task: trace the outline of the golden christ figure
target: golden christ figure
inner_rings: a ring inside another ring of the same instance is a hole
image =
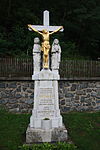
[[[49,68],[48,63],[49,55],[50,47],[49,38],[51,34],[52,36],[52,34],[57,32],[61,30],[62,28],[63,30],[63,26],[60,27],[56,30],[52,32],[49,32],[45,29],[41,31],[43,32],[40,32],[34,28],[33,29],[32,25],[28,25],[28,29],[29,28],[38,33],[41,35],[42,35],[42,40],[43,40],[41,49],[43,52],[43,68]]]

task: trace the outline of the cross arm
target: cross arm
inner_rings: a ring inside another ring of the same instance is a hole
[[[36,30],[41,31],[45,29],[48,31],[54,31],[61,27],[62,26],[50,26],[38,25],[31,25],[33,29],[34,27]],[[61,29],[60,32],[63,32],[63,29]],[[31,30],[31,29],[30,28],[30,30]]]
[[[60,26],[59,28],[48,34],[50,34],[50,35],[59,31],[64,28],[62,27],[64,26]]]
[[[28,25],[28,28],[40,34],[43,34],[40,32],[35,28],[31,25]]]

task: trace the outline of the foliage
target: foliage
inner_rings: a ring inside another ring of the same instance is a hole
[[[60,1],[56,0],[49,0],[48,2],[45,0],[41,1],[41,0],[34,1],[36,0],[1,0],[0,5],[0,22],[1,20],[0,27],[0,57],[9,56],[14,56],[18,55],[23,57],[25,56],[32,55],[32,51],[33,39],[36,36],[38,36],[38,34],[30,32],[27,28],[27,24],[42,24],[42,12],[46,9],[50,11],[50,24],[53,25],[63,25],[64,27],[64,34],[55,34],[54,38],[55,37],[56,37],[61,40],[62,49],[64,46],[64,52],[66,49],[66,53],[63,54],[64,58],[80,56],[89,57],[93,59],[97,59],[100,55],[100,50],[99,52],[100,46],[100,0],[86,0],[82,1],[78,0],[64,0]],[[51,42],[53,38],[52,36],[51,40]]]
[[[31,146],[26,145],[20,146],[20,150],[40,150],[38,149],[45,150],[77,150],[76,146],[74,144],[70,144],[63,142],[65,143],[59,143],[61,142],[54,144],[47,143],[39,144],[34,144]]]

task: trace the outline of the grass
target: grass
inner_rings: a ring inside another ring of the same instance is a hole
[[[63,116],[64,123],[67,129],[68,129],[68,133],[71,139],[78,148],[80,150],[99,150],[100,148],[100,112],[92,113],[84,113],[76,112],[73,112],[65,114]],[[15,114],[9,113],[2,109],[0,111],[0,150],[18,150],[18,146],[23,144],[24,142],[25,144],[25,133],[29,122],[30,114]]]
[[[74,143],[78,146],[79,150],[100,150],[100,112],[94,113],[82,113],[76,112],[74,113],[70,113],[63,116],[64,120],[64,122],[68,130],[69,134],[69,135]]]
[[[25,142],[25,132],[28,125],[30,115],[28,114],[13,114],[9,113],[4,110],[0,110],[0,150],[17,150],[19,145],[23,145],[21,144]]]

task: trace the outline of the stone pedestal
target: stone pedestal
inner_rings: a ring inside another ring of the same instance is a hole
[[[39,142],[37,143],[46,142],[54,142],[67,141],[68,138],[67,133],[67,129],[66,131],[65,127],[61,127],[49,129],[39,129],[39,128],[37,129],[29,127],[28,126],[26,133],[26,142],[29,144],[35,143]]]
[[[59,75],[54,73],[48,69],[44,69],[39,73],[32,76],[32,79],[35,80],[34,89],[34,108],[32,112],[32,115],[30,119],[30,123],[28,129],[27,127],[26,136],[26,143],[43,142],[50,142],[63,141],[67,140],[67,131],[63,125],[62,121],[62,117],[60,114],[59,104],[58,93],[58,85]]]

